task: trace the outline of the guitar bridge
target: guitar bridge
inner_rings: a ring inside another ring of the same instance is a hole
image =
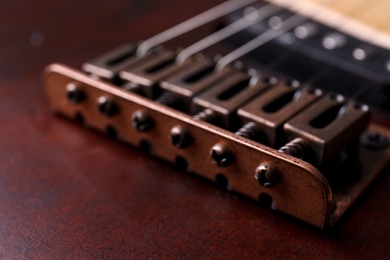
[[[323,229],[334,225],[373,181],[388,163],[390,158],[389,130],[370,122],[370,110],[368,106],[333,92],[327,92],[297,81],[278,79],[250,72],[231,66],[218,67],[218,59],[204,55],[196,55],[178,63],[177,58],[179,51],[159,48],[154,48],[139,56],[140,44],[128,44],[84,64],[82,71],[59,64],[49,65],[45,71],[45,92],[53,110],[67,117],[76,119],[91,128],[108,134],[123,142],[148,150],[153,155],[178,165],[185,170],[202,176],[217,183],[227,189],[242,194],[264,206],[287,214]]]

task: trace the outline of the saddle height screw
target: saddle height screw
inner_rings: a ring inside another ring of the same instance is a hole
[[[151,117],[144,112],[144,111],[139,110],[135,112],[134,112],[132,116],[132,123],[135,129],[136,129],[139,131],[145,131],[149,130],[153,127],[154,123],[154,122]]]
[[[232,152],[224,145],[220,144],[217,144],[213,146],[210,152],[210,153],[212,160],[217,166],[222,167],[226,167],[231,164],[234,160],[234,157]]]
[[[100,113],[105,116],[108,117],[112,117],[119,113],[119,108],[115,102],[111,99],[104,96],[103,96],[98,99],[97,107]]]
[[[178,148],[185,148],[189,146],[192,142],[192,138],[190,134],[187,131],[187,130],[180,126],[176,126],[172,128],[170,132],[170,139],[173,145]]]
[[[267,163],[263,163],[258,166],[255,172],[255,177],[261,186],[268,188],[272,187],[278,183],[281,177],[279,172],[272,166]]]
[[[74,104],[78,104],[82,102],[86,99],[86,95],[84,91],[75,83],[69,83],[66,87],[66,93],[68,101]]]

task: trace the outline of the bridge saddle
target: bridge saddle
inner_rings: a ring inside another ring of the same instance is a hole
[[[58,64],[50,65],[45,72],[45,90],[52,109],[68,117],[81,119],[87,126],[109,134],[124,142],[139,147],[148,147],[150,153],[179,165],[184,169],[215,181],[229,190],[236,191],[273,209],[286,213],[320,228],[325,228],[334,224],[389,162],[390,150],[388,145],[389,131],[369,122],[370,110],[367,106],[334,93],[330,93],[292,80],[270,78],[260,73],[255,75],[230,66],[218,70],[215,58],[199,55],[182,62],[176,62],[177,51],[157,48],[142,56],[136,54],[137,44],[128,44],[84,64],[84,72]]]

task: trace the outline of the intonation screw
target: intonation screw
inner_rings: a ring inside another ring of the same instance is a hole
[[[145,131],[149,130],[153,127],[154,123],[154,122],[151,117],[144,112],[144,111],[139,110],[135,112],[134,112],[132,116],[132,123],[135,129],[136,129],[139,131]]]
[[[217,117],[217,116],[213,110],[209,109],[205,109],[194,116],[195,119],[204,121],[210,123],[216,124],[218,122]]]
[[[244,137],[248,139],[262,143],[264,143],[265,140],[264,135],[257,125],[253,122],[248,122],[238,130],[235,134],[239,136]]]
[[[217,144],[213,146],[210,152],[210,153],[212,160],[217,166],[222,167],[226,167],[231,164],[234,160],[234,157],[232,152],[224,145],[220,144]]]
[[[97,107],[100,113],[105,116],[107,117],[111,117],[119,113],[119,108],[115,102],[111,99],[107,97],[103,96],[101,96],[98,100]]]
[[[170,132],[170,139],[173,145],[178,148],[185,148],[189,146],[192,142],[192,138],[190,134],[187,131],[187,130],[180,126],[176,126],[172,128]]]
[[[279,149],[279,152],[281,152],[295,157],[299,159],[308,159],[309,155],[308,150],[309,150],[308,146],[309,147],[307,142],[301,138],[296,138],[291,141]]]
[[[267,163],[263,163],[258,166],[255,172],[255,177],[261,186],[268,188],[272,187],[279,182],[280,178],[280,173],[272,166]]]
[[[85,93],[78,84],[74,83],[69,83],[66,87],[66,93],[68,101],[74,104],[78,104],[82,102],[86,99],[86,95]]]

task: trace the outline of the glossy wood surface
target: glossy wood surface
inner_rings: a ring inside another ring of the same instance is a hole
[[[389,259],[390,176],[385,172],[337,227],[325,233],[286,216],[260,208],[257,204],[225,191],[196,176],[178,171],[173,166],[118,143],[67,120],[53,115],[45,101],[40,74],[45,65],[58,61],[78,68],[85,61],[124,42],[144,39],[217,4],[222,0],[194,1],[167,0],[117,1],[59,1],[38,0],[34,1],[0,1],[0,8],[0,245],[0,257],[7,259],[116,259],[211,258],[250,259],[267,257],[273,259],[285,258],[356,259]],[[385,124],[390,121],[379,115],[376,120]]]

